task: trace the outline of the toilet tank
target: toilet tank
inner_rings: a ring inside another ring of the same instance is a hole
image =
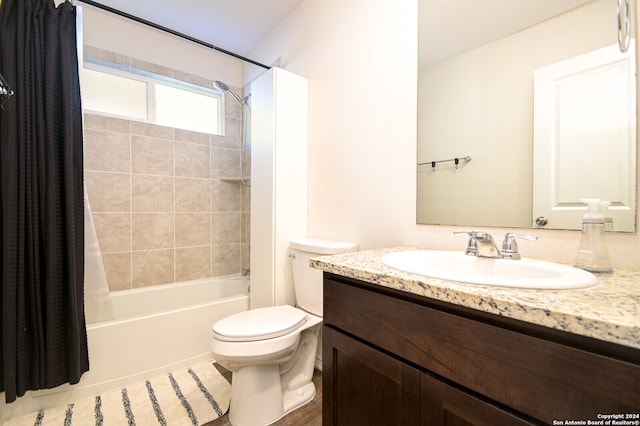
[[[301,239],[292,241],[290,243],[293,277],[297,306],[315,315],[319,316],[323,316],[323,292],[322,271],[310,267],[309,264],[310,259],[315,257],[349,252],[353,252],[359,250],[357,244],[337,241],[317,239]]]

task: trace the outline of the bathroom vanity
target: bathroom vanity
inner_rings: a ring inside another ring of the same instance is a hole
[[[577,290],[541,290],[507,289],[433,280],[387,268],[380,261],[381,255],[397,249],[386,249],[317,258],[311,261],[312,266],[324,271],[323,386],[323,425],[474,425],[583,424],[614,419],[608,415],[618,415],[617,420],[640,421],[640,271],[614,274],[601,279],[596,287]],[[585,421],[581,423],[568,423],[564,421]]]

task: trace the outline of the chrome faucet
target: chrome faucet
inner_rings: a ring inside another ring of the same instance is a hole
[[[502,250],[499,250],[491,234],[484,232],[471,231],[469,232],[454,232],[454,235],[468,235],[469,239],[465,254],[479,257],[494,258],[500,258],[516,260],[522,259],[518,251],[516,239],[521,238],[529,240],[537,240],[536,236],[520,234],[516,234],[511,232],[506,232],[502,246]]]
[[[524,234],[518,234],[511,232],[507,232],[505,236],[503,241],[501,254],[502,258],[516,260],[520,260],[521,258],[516,241],[516,239],[525,239],[531,241],[537,240],[538,237],[536,236]]]

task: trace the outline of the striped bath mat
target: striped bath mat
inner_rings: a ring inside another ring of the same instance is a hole
[[[65,425],[82,426],[88,425],[105,426],[135,425],[140,426],[157,425],[202,425],[224,415],[229,408],[231,385],[211,362],[186,369],[181,370],[121,389],[113,390],[97,396],[80,400],[65,406],[44,410],[8,421],[4,425],[11,426]]]

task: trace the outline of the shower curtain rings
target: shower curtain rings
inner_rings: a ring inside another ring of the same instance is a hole
[[[4,92],[5,88],[0,89],[0,109],[2,110],[6,110],[5,106],[8,101],[15,93],[13,90],[9,89],[9,92],[5,91]]]

